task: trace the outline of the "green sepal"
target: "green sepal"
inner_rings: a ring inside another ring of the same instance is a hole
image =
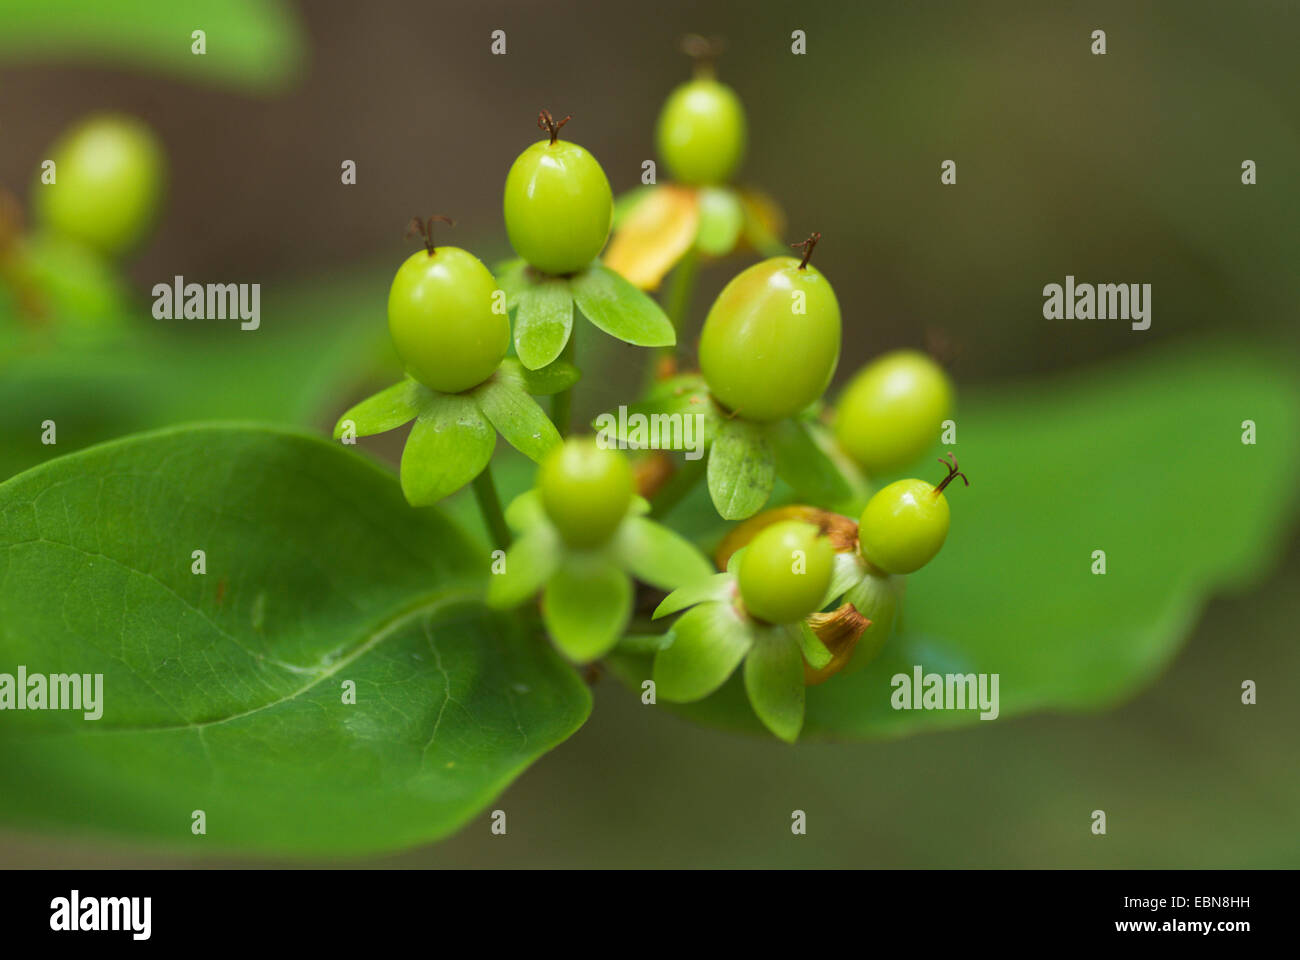
[[[343,434],[343,425],[350,420],[355,424],[356,436],[368,436],[386,432],[404,425],[417,417],[432,398],[432,391],[409,377],[356,404],[341,415],[334,428],[333,437],[338,440]]]
[[[401,458],[400,471],[401,487],[409,503],[416,507],[435,503],[469,483],[488,465],[495,447],[496,433],[469,395],[431,394],[432,399],[421,412],[408,438]]]
[[[834,464],[839,478],[848,485],[851,495],[847,500],[837,503],[826,503],[826,507],[849,516],[859,516],[875,491],[873,484],[863,471],[839,445],[832,431],[823,418],[824,400],[819,400],[804,411],[798,419],[820,452]]]
[[[709,402],[710,392],[704,377],[698,371],[676,375],[656,381],[650,386],[645,395],[646,402],[653,402],[666,412],[691,410],[703,405],[712,406]]]
[[[539,277],[535,280],[518,285],[514,302],[516,309],[514,329],[514,342],[519,359],[526,368],[536,370],[546,366],[558,358],[568,342],[572,331],[574,298],[567,280],[551,277]]]
[[[517,533],[524,533],[535,526],[542,525],[551,526],[547,516],[538,490],[534,488],[519,495],[507,506],[504,515],[507,525]]]
[[[655,384],[642,401],[628,405],[624,417],[615,411],[604,412],[593,420],[593,429],[611,438],[615,438],[632,448],[648,448],[648,438],[637,437],[636,416],[644,417],[647,430],[652,424],[659,423],[654,449],[679,451],[698,450],[702,453],[711,441],[722,418],[715,404],[711,402],[707,387],[698,373],[673,377]],[[689,444],[687,434],[687,418],[700,414],[699,430],[692,429]],[[666,430],[661,417],[680,417],[680,429]]]
[[[671,632],[661,634],[630,634],[623,637],[619,640],[615,648],[617,654],[635,657],[644,657],[651,656],[666,648],[672,642]]]
[[[667,596],[654,611],[652,618],[656,620],[673,614],[692,606],[712,601],[722,601],[730,599],[734,595],[735,577],[732,572],[715,574],[679,587]]]
[[[530,285],[531,281],[528,271],[528,263],[520,257],[497,265],[493,268],[492,272],[497,282],[498,288],[505,292],[507,311],[513,311],[517,306],[520,293]]]
[[[487,600],[489,605],[499,609],[513,608],[534,596],[554,574],[562,550],[554,531],[548,525],[538,524],[517,537],[506,552],[504,572],[489,576]]]
[[[614,548],[623,566],[641,581],[664,590],[671,590],[711,577],[713,567],[696,546],[670,529],[642,516],[630,516],[621,525],[616,535]]]
[[[655,656],[653,672],[657,695],[668,701],[690,702],[704,698],[722,686],[750,651],[753,644],[753,624],[739,615],[732,603],[706,602],[692,607],[671,628],[672,643]]]
[[[767,728],[782,740],[792,743],[797,739],[803,724],[805,709],[805,688],[801,647],[789,627],[773,627],[760,630],[744,663],[744,686],[753,711]]]
[[[725,520],[741,520],[753,515],[768,501],[775,482],[775,466],[773,453],[762,428],[757,424],[738,418],[720,421],[712,443],[707,468],[708,489],[714,506]]]
[[[578,308],[596,327],[616,338],[635,345],[652,347],[673,346],[676,342],[676,335],[672,323],[656,302],[617,273],[597,261],[569,279],[569,285]]]
[[[871,626],[861,635],[844,673],[852,673],[873,661],[900,624],[906,580],[904,576],[877,573],[867,570],[856,584],[844,593],[842,600],[853,605],[857,611],[871,621]]]
[[[699,217],[695,246],[702,253],[712,256],[724,256],[735,250],[745,224],[745,213],[739,197],[734,191],[724,187],[704,187],[697,192]]]
[[[824,608],[833,603],[861,581],[867,573],[867,568],[865,563],[855,550],[848,550],[834,553],[831,580],[821,605]]]
[[[833,654],[816,635],[806,621],[801,621],[796,624],[790,625],[790,632],[799,645],[802,655],[813,668],[819,670],[828,665],[833,658]]]
[[[738,577],[741,561],[747,549],[747,545],[738,549],[732,553],[727,562],[726,567],[726,572],[734,577]]]
[[[567,361],[558,360],[541,369],[531,371],[515,358],[505,358],[499,367],[495,375],[497,379],[512,382],[529,394],[536,396],[547,396],[559,393],[576,385],[581,378],[581,373],[575,366]]]
[[[546,585],[543,597],[543,621],[558,649],[573,661],[586,662],[597,659],[612,649],[624,633],[631,618],[633,599],[632,583],[628,575],[602,555],[568,553]]]
[[[545,454],[561,444],[562,439],[557,429],[537,402],[520,386],[511,380],[494,377],[473,390],[471,394],[483,414],[509,444],[535,462],[539,462]]]
[[[766,433],[773,452],[777,475],[793,489],[800,500],[829,507],[842,506],[853,502],[854,490],[837,465],[816,442],[806,421],[795,418],[788,418],[769,425]]]

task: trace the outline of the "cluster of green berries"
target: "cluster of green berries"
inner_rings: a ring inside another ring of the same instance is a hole
[[[518,533],[507,555],[510,573],[492,588],[492,601],[508,607],[541,593],[543,619],[560,648],[579,661],[603,656],[628,628],[634,605],[632,579],[671,593],[659,612],[678,613],[697,603],[718,604],[722,614],[683,618],[668,631],[661,649],[666,699],[689,699],[710,692],[743,659],[754,709],[783,737],[801,716],[781,695],[799,666],[803,685],[821,682],[846,666],[863,632],[895,619],[899,579],[929,564],[947,539],[951,517],[945,489],[958,477],[967,482],[950,453],[940,483],[903,478],[867,495],[869,479],[903,469],[931,448],[954,400],[948,377],[929,357],[908,350],[885,355],[856,373],[832,410],[820,404],[841,359],[842,316],[835,290],[811,259],[819,233],[796,245],[802,256],[771,256],[733,276],[714,301],[698,334],[698,401],[710,419],[710,438],[709,491],[724,519],[750,519],[733,533],[725,571],[717,574],[695,546],[649,518],[629,458],[589,438],[567,439],[567,400],[557,428],[531,396],[567,393],[579,375],[565,352],[574,304],[599,327],[634,344],[673,347],[673,327],[651,300],[599,262],[616,220],[610,180],[591,152],[559,135],[569,120],[541,111],[537,121],[545,136],[519,153],[504,179],[503,214],[506,233],[520,260],[510,285],[467,250],[434,242],[442,215],[412,222],[424,245],[400,264],[388,292],[387,326],[408,378],[353,409],[365,434],[416,421],[402,464],[402,484],[413,503],[434,502],[481,475],[491,459],[496,432],[539,463],[534,489],[488,527],[504,547]],[[164,154],[149,128],[130,118],[107,114],[78,124],[56,143],[32,196],[37,233],[16,242],[13,228],[0,224],[0,271],[27,281],[47,275],[91,276],[94,271],[49,270],[50,262],[119,257],[139,244],[156,218],[167,175]],[[734,90],[715,79],[705,43],[694,78],[671,91],[654,131],[659,157],[702,225],[712,204],[739,211],[741,193],[726,187],[744,159],[748,134],[744,109]],[[787,507],[756,516],[779,474],[796,489],[812,474],[838,474],[844,465],[848,495],[822,507]],[[513,331],[548,328],[541,342],[519,343],[519,360],[509,358]],[[90,302],[96,284],[63,283],[65,297]],[[709,236],[728,218],[712,214]],[[811,471],[791,461],[816,457]]]
[[[791,624],[821,610],[832,582],[835,549],[827,535],[817,524],[799,520],[781,520],[762,528],[746,546],[738,564],[737,582],[740,596],[749,615],[772,624]],[[968,482],[951,455],[944,463],[950,472],[937,486],[920,479],[902,479],[883,488],[871,497],[859,518],[856,552],[870,567],[885,574],[899,575],[913,573],[930,562],[944,545],[950,526],[950,511],[944,490],[957,476]]]
[[[820,683],[847,665],[861,636],[875,624],[886,633],[897,612],[902,578],[933,560],[947,537],[951,517],[944,490],[962,473],[949,453],[947,477],[935,485],[920,479],[898,480],[869,495],[868,478],[897,471],[935,445],[954,398],[947,376],[930,358],[908,350],[885,355],[855,374],[832,411],[820,405],[840,360],[842,324],[840,304],[828,278],[810,261],[820,233],[796,245],[803,256],[772,256],[738,273],[717,296],[700,329],[698,391],[689,398],[710,416],[712,446],[731,445],[708,462],[710,491],[723,517],[744,519],[761,507],[773,484],[769,467],[758,496],[723,506],[715,489],[743,498],[736,476],[762,475],[766,445],[784,438],[776,469],[790,466],[790,450],[817,455],[815,472],[852,474],[848,498],[825,507],[786,507],[755,516],[734,531],[724,573],[717,573],[695,546],[649,518],[630,459],[587,436],[560,441],[567,423],[534,448],[505,436],[539,462],[534,489],[511,503],[500,526],[514,529],[503,572],[490,582],[489,601],[506,608],[540,595],[543,620],[559,648],[579,662],[602,657],[618,643],[634,613],[633,579],[670,593],[655,615],[683,614],[663,636],[654,667],[665,700],[691,700],[710,693],[743,662],[751,704],[776,734],[793,740],[803,719],[803,686]],[[403,262],[389,290],[388,319],[393,342],[410,378],[435,395],[473,396],[496,426],[501,411],[482,392],[510,362],[512,309],[530,324],[563,321],[574,301],[601,327],[617,326],[617,317],[585,308],[579,295],[596,270],[615,218],[610,181],[589,151],[558,136],[565,123],[542,110],[538,124],[548,135],[519,154],[506,175],[503,210],[508,239],[526,267],[503,310],[501,284],[472,253],[433,242],[436,217],[415,222],[426,246]],[[706,71],[672,92],[656,131],[660,157],[677,182],[700,189],[728,181],[744,156],[747,125],[738,97]],[[564,344],[555,340],[521,358],[543,375]],[[861,515],[856,523],[841,514],[855,495]],[[402,415],[430,418],[416,402]],[[397,420],[380,404],[388,427]]]

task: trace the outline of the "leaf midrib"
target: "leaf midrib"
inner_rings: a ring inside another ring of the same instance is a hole
[[[471,601],[480,595],[481,590],[466,584],[456,584],[418,597],[399,608],[375,626],[364,640],[303,686],[283,696],[243,711],[207,720],[176,724],[144,726],[97,726],[81,728],[78,733],[101,735],[128,733],[161,733],[204,729],[246,718],[301,697],[375,648],[412,619],[444,608]],[[50,736],[66,735],[67,730],[45,730],[40,732]]]

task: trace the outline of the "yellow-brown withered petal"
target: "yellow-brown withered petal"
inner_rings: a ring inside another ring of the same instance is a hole
[[[845,603],[835,610],[827,613],[816,613],[808,618],[808,623],[813,632],[832,655],[832,660],[819,670],[813,668],[805,659],[804,666],[805,686],[821,684],[840,671],[850,660],[862,635],[872,622],[857,611],[853,604]]]
[[[614,235],[603,259],[605,264],[642,290],[655,290],[664,277],[692,246],[695,240],[699,221],[698,197],[695,190],[674,185],[661,185],[632,210]]]

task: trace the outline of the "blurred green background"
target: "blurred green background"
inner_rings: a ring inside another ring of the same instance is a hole
[[[345,379],[355,344],[382,343],[385,296],[410,216],[438,211],[457,217],[454,240],[491,262],[507,254],[500,214],[501,182],[514,155],[534,138],[537,109],[575,114],[565,132],[599,156],[617,192],[636,185],[662,99],[689,71],[676,43],[686,31],[727,37],[720,73],[745,99],[752,131],[742,181],[765,189],[785,207],[791,239],[822,230],[817,263],[835,283],[846,321],[841,380],[870,355],[903,345],[933,349],[963,388],[1029,380],[1214,331],[1294,352],[1298,342],[1295,209],[1300,198],[1300,64],[1294,54],[1300,8],[1285,3],[891,4],[665,3],[641,7],[593,3],[196,4],[183,15],[144,0],[119,4],[132,17],[85,19],[98,4],[69,3],[56,41],[45,42],[30,3],[0,1],[0,183],[23,198],[50,141],[79,116],[108,108],[137,114],[158,130],[172,161],[171,199],[157,234],[128,267],[147,322],[147,288],[170,277],[263,284],[263,332],[206,331],[183,349],[207,358],[213,381],[167,384],[165,402],[132,401],[102,428],[255,412],[269,381],[295,417],[323,428],[370,384]],[[486,814],[447,842],[372,863],[402,866],[988,866],[1275,867],[1300,865],[1300,655],[1295,652],[1300,551],[1293,538],[1284,564],[1252,594],[1215,600],[1170,671],[1129,704],[1106,714],[1028,717],[877,744],[784,746],[693,726],[639,701],[606,677],[589,725],[511,786],[498,804],[511,817],[507,837],[490,836]],[[1083,281],[1151,282],[1154,290],[1152,329],[1135,334],[1121,321],[1043,321],[1041,287],[1071,274]],[[185,864],[100,840],[82,842],[11,835],[0,837],[0,865]],[[589,413],[627,400],[624,377],[585,383],[578,405]],[[743,260],[705,270],[694,321]],[[208,55],[189,56],[189,30],[208,25]],[[1241,679],[1260,682],[1258,706],[1239,704]],[[808,811],[809,835],[790,835],[790,810]],[[957,161],[957,186],[939,186],[940,162]],[[1091,835],[1089,814],[1106,809],[1109,835]],[[356,160],[358,184],[340,185],[340,163]],[[1242,160],[1258,163],[1258,185],[1240,184]],[[1092,30],[1106,30],[1108,54],[1090,55]],[[508,33],[507,56],[488,51],[494,29]],[[807,55],[789,53],[793,29],[807,32]],[[605,346],[608,364],[634,362],[633,352]],[[86,401],[113,404],[111,381]],[[1214,490],[1188,509],[1215,510]],[[369,447],[393,455],[401,439]]]

